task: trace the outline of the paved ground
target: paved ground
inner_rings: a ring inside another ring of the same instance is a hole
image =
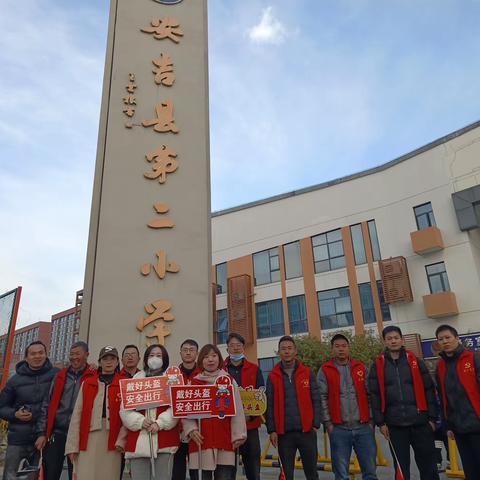
[[[389,463],[389,467],[378,467],[377,472],[379,480],[394,480],[394,475],[390,453],[387,444],[381,435],[377,435],[380,447],[385,457]],[[266,480],[269,479],[277,479],[279,472],[278,468],[262,468],[261,478]],[[412,455],[412,465],[411,480],[421,480]],[[319,471],[319,480],[329,479],[333,479],[333,474],[330,472],[325,472]],[[319,452],[323,452],[323,435],[319,434],[319,439],[318,444],[319,448]],[[261,430],[261,435],[262,447],[266,441],[267,435],[265,429]],[[300,479],[304,478],[303,471],[297,470],[294,477]],[[63,471],[62,480],[67,480],[68,476],[66,471]],[[447,478],[445,474],[440,474],[440,480],[446,480]],[[236,478],[240,480],[244,478],[240,471]],[[124,480],[130,479],[130,475],[126,474],[124,476]],[[3,472],[3,468],[0,464],[0,476]],[[362,477],[358,474],[355,478],[359,480]],[[269,453],[275,453],[272,448]]]

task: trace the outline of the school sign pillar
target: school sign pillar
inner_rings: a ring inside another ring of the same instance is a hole
[[[207,0],[111,0],[110,19],[91,216],[80,330],[80,338],[88,341],[94,356],[106,344],[121,347],[129,342],[142,348],[151,343],[163,343],[175,357],[182,339],[193,336],[201,345],[211,338],[211,263],[207,35]]]

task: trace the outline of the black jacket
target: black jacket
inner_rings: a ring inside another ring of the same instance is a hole
[[[285,398],[285,418],[284,423],[285,429],[285,433],[292,432],[302,432],[302,426],[300,412],[301,405],[298,404],[296,393],[295,383],[293,379],[295,375],[298,364],[296,362],[291,381],[283,367],[283,363],[281,367],[284,386]],[[267,380],[266,392],[267,398],[266,423],[268,434],[276,431],[274,416],[274,388],[269,376]],[[311,396],[314,413],[314,419],[313,426],[318,429],[321,425],[320,410],[320,392],[315,375],[311,370],[310,379],[310,384]]]
[[[480,419],[476,413],[466,392],[459,379],[457,371],[457,362],[460,355],[465,349],[460,345],[455,352],[453,356],[449,357],[443,352],[439,353],[445,361],[446,365],[445,388],[447,397],[447,428],[451,430],[455,433],[480,433]],[[480,357],[478,353],[475,356],[475,366],[477,382],[480,386]],[[437,385],[439,385],[438,372],[437,370]]]
[[[405,349],[401,349],[399,360],[393,360],[387,349],[385,353],[385,367],[384,371],[386,404],[384,414],[381,410],[381,401],[376,362],[371,366],[369,377],[369,386],[373,418],[376,425],[409,426],[426,424],[429,420],[435,422],[437,414],[437,408],[434,385],[429,373],[423,361],[417,358],[423,380],[429,412],[418,412],[412,376]]]
[[[82,375],[85,371],[75,372],[70,368],[68,368],[65,383],[59,405],[56,412],[53,433],[67,435],[71,416],[80,387]],[[45,396],[42,403],[39,417],[36,426],[36,431],[38,436],[47,434],[47,426],[48,410],[57,378],[56,375],[50,385],[48,392]]]
[[[53,367],[48,358],[42,368],[38,370],[31,370],[25,360],[20,362],[16,366],[16,374],[9,380],[0,394],[0,418],[9,422],[8,443],[11,445],[32,445],[35,441],[37,437],[36,432],[36,423],[40,415],[40,410],[42,401],[48,390],[50,384],[58,369]],[[21,406],[26,406],[32,413],[32,420],[29,422],[22,422],[15,417],[15,413]]]

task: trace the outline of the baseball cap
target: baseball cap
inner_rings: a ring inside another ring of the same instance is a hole
[[[116,348],[111,346],[106,346],[102,348],[99,355],[99,360],[108,355],[112,355],[116,357],[118,359],[119,357],[118,352]]]

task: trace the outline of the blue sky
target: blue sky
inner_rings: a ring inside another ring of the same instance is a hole
[[[480,119],[480,55],[480,0],[294,0],[209,0],[210,115],[211,129],[212,207],[216,210],[321,182],[381,164]],[[3,0],[0,21],[0,216],[0,293],[22,284],[25,290],[19,316],[19,326],[50,318],[51,314],[73,305],[75,291],[82,287],[85,260],[107,29],[109,2],[103,0],[62,1],[58,0]]]

